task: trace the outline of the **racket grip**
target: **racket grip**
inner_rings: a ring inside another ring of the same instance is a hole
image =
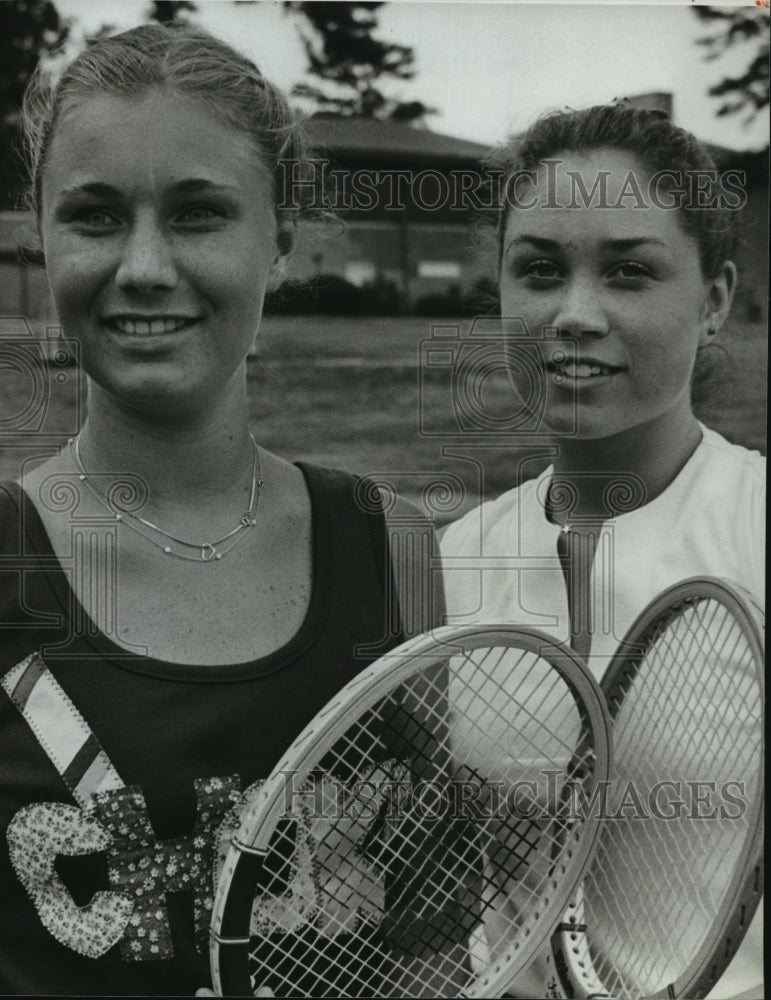
[[[230,881],[230,887],[217,929],[212,929],[213,946],[212,953],[217,964],[213,969],[214,981],[218,982],[222,996],[250,996],[253,992],[248,970],[249,936],[244,936],[244,929],[250,927],[255,891],[263,869],[263,865],[267,852],[235,844],[239,848]]]
[[[596,975],[587,944],[584,925],[572,922],[562,922],[556,927],[552,937],[552,958],[549,962],[549,972],[546,978],[543,996],[549,1000],[617,1000],[603,986]]]

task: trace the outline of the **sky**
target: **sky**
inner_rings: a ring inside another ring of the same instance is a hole
[[[575,108],[650,91],[672,92],[675,121],[706,141],[737,149],[758,149],[768,144],[768,121],[762,114],[747,128],[741,114],[722,119],[715,115],[720,102],[707,96],[708,87],[747,64],[754,48],[736,49],[717,61],[708,62],[695,40],[708,29],[694,14],[689,0],[667,0],[659,3],[497,2],[482,0],[392,0],[379,10],[380,37],[414,47],[417,71],[414,80],[382,88],[401,100],[421,100],[439,111],[426,122],[435,131],[491,145],[522,129],[545,110],[569,106]],[[302,19],[288,12],[282,2],[233,2],[229,0],[199,0],[195,19],[253,58],[267,77],[286,89],[305,78],[305,57],[298,32]],[[148,4],[143,0],[55,0],[59,12],[90,31],[107,22],[119,28],[141,23]]]

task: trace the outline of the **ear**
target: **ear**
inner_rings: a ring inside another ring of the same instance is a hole
[[[287,219],[279,220],[276,233],[274,255],[268,280],[267,291],[273,291],[278,288],[285,278],[290,260],[296,247],[296,222]]]
[[[700,348],[711,343],[725,321],[730,311],[736,285],[737,271],[735,264],[731,261],[725,261],[719,274],[707,283],[705,301],[701,323],[702,327],[699,343]]]

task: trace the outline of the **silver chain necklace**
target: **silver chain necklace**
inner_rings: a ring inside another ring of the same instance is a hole
[[[210,562],[219,560],[235,547],[248,530],[257,525],[256,516],[264,486],[258,447],[254,437],[250,434],[254,452],[253,474],[248,508],[234,528],[221,537],[211,542],[193,542],[181,539],[150,521],[121,507],[112,497],[106,495],[91,481],[92,475],[85,469],[80,454],[79,439],[69,439],[68,444],[71,457],[80,481],[85,483],[102,505],[112,513],[116,521],[125,524],[160,549],[167,555],[194,562]],[[167,543],[158,541],[132,521],[136,522],[181,546],[183,551],[175,550]],[[187,554],[186,550],[197,550],[197,555]],[[233,539],[226,547],[220,548],[228,539]]]

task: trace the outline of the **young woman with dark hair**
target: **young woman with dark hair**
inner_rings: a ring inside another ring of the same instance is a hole
[[[728,315],[737,279],[732,258],[732,222],[743,199],[732,178],[721,178],[703,145],[660,113],[617,104],[548,115],[494,158],[505,179],[498,223],[500,308],[512,352],[538,344],[540,362],[537,377],[532,365],[512,365],[511,379],[541,436],[532,459],[552,458],[545,472],[528,479],[527,458],[520,460],[521,484],[449,526],[441,543],[450,624],[509,621],[538,628],[578,650],[600,680],[620,641],[643,608],[667,587],[692,576],[718,576],[739,584],[761,606],[764,598],[765,461],[759,454],[732,443],[696,420],[690,392],[699,355],[713,344]],[[726,997],[761,982],[759,917],[713,997]],[[516,985],[519,996],[543,996],[543,969]],[[492,919],[486,927],[488,942],[497,938]],[[691,708],[708,713],[708,704]]]

